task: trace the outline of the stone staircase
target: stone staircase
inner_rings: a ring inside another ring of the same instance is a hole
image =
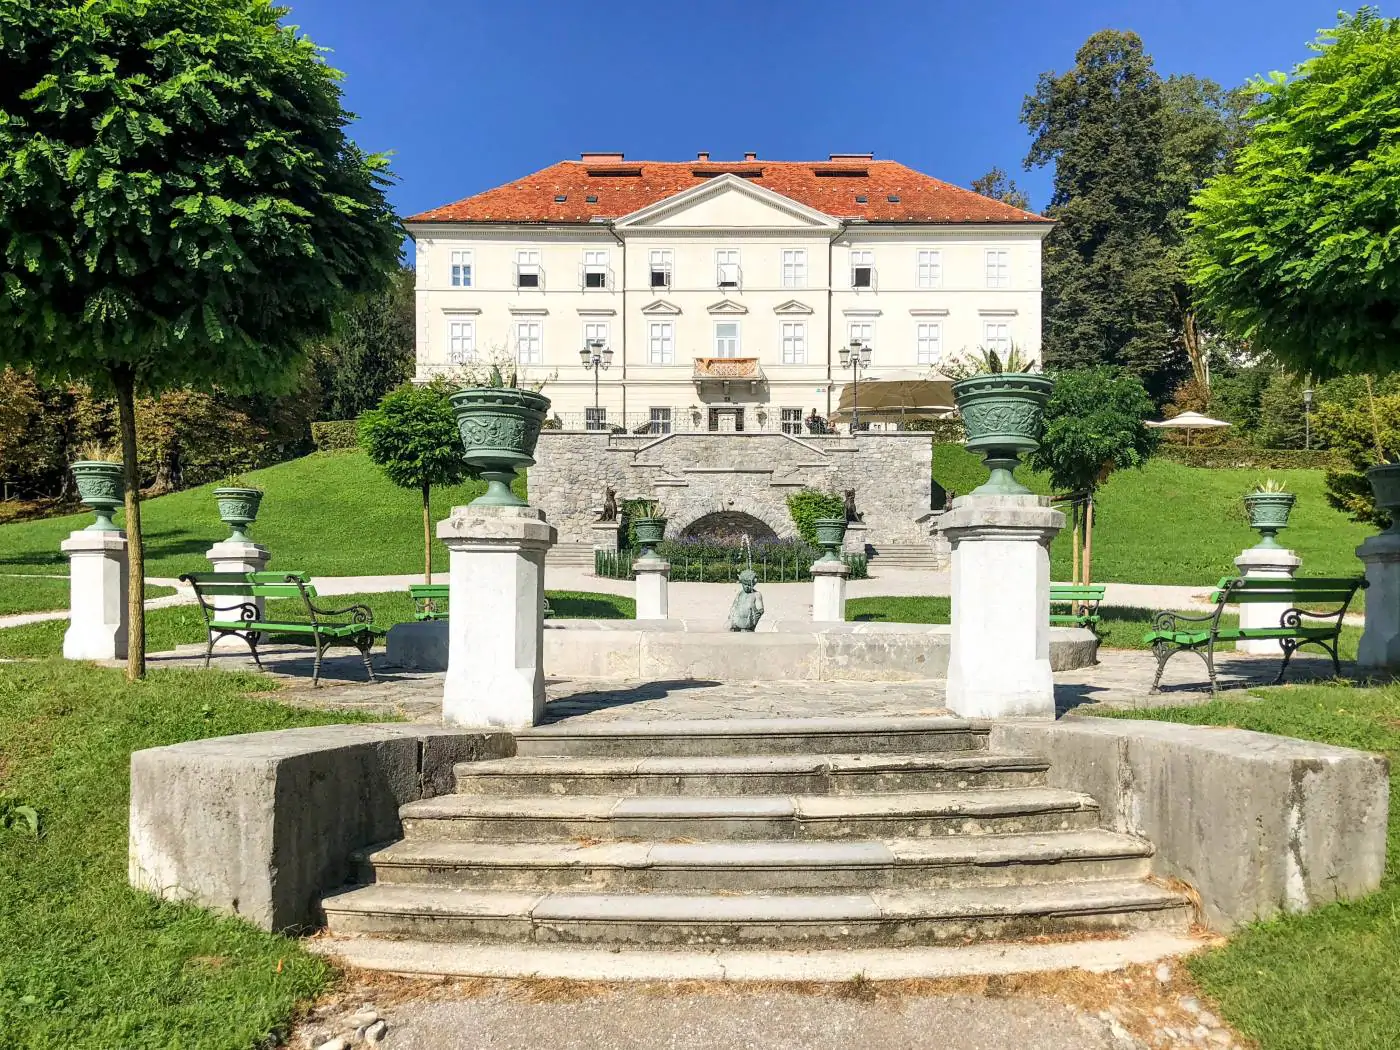
[[[459,764],[456,792],[402,807],[403,840],[366,850],[356,859],[361,885],[323,899],[330,933],[473,943],[589,944],[617,949],[672,946],[783,948],[910,945],[1150,928],[1184,930],[1192,918],[1186,896],[1147,880],[1151,844],[1098,827],[1098,805],[1087,795],[1046,786],[1047,761],[1034,755],[989,752],[987,727],[952,718],[619,722],[546,727],[520,733],[517,757]]]
[[[594,548],[592,542],[560,542],[550,548],[546,556],[547,564],[552,566],[584,569],[591,573],[595,566]]]
[[[949,568],[951,554],[946,542],[940,538],[927,544],[882,544],[872,548],[869,564],[871,574],[877,576],[881,570],[892,570],[943,571]]]

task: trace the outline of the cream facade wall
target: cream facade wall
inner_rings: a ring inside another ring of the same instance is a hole
[[[744,408],[744,429],[779,429],[784,410],[830,414],[850,376],[840,368],[837,350],[857,334],[874,346],[868,378],[886,372],[935,370],[939,360],[1000,338],[1038,356],[1040,341],[1040,244],[1046,228],[972,224],[885,225],[844,223],[733,176],[722,176],[614,222],[579,226],[500,224],[420,224],[409,227],[417,246],[417,376],[421,380],[451,367],[453,351],[463,352],[463,332],[472,332],[476,357],[525,353],[530,375],[550,379],[546,390],[565,426],[579,426],[594,403],[594,375],[580,366],[578,352],[589,335],[604,337],[614,352],[612,366],[598,375],[598,400],[608,420],[636,430],[654,408],[670,410],[673,429],[705,429],[714,423],[709,409]],[[695,358],[757,357],[761,380],[695,381]],[[517,263],[539,266],[539,288],[517,287]],[[453,286],[453,265],[470,259],[471,287]],[[853,263],[871,267],[870,287],[852,287]],[[670,283],[654,288],[651,271],[664,262]],[[585,287],[587,268],[602,269],[602,288]]]

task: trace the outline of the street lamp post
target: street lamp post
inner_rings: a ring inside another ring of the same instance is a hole
[[[858,339],[852,339],[850,345],[839,347],[840,366],[844,369],[851,368],[853,377],[853,390],[851,434],[858,432],[859,415],[859,373],[870,365],[872,347]]]
[[[1310,450],[1310,411],[1313,400],[1314,392],[1311,387],[1306,387],[1303,392],[1303,396],[1305,411],[1305,449]]]
[[[609,368],[613,354],[613,350],[600,339],[588,340],[579,353],[582,366],[594,374],[595,386],[595,415],[594,424],[598,429],[602,429],[600,417],[600,395],[599,386],[600,372]]]

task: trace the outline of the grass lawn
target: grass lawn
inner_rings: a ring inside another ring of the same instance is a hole
[[[168,651],[180,645],[204,642],[206,631],[198,605],[186,605],[148,610],[146,618],[148,653]],[[584,592],[548,591],[547,595],[556,619],[635,619],[635,601],[630,597]],[[67,628],[67,620],[56,620],[0,630],[0,658],[43,658],[61,655],[63,635]],[[368,605],[374,614],[374,623],[387,627],[413,619],[414,605],[406,591],[329,596],[317,600],[322,608],[342,608],[359,602]],[[274,600],[267,603],[269,614],[305,619],[299,600]]]
[[[245,475],[265,492],[259,518],[249,536],[272,550],[271,570],[305,571],[313,575],[401,574],[422,571],[421,503],[417,491],[394,487],[362,452],[351,450],[316,454]],[[142,505],[148,576],[173,577],[185,572],[210,570],[204,551],[229,533],[218,517],[212,492],[213,484],[149,500]],[[68,533],[91,522],[91,513],[0,526],[0,572],[53,573],[67,571],[67,560],[58,547]],[[470,482],[433,491],[432,520],[445,518],[452,506],[466,503],[484,490],[484,483]],[[447,569],[447,550],[434,543],[434,569]],[[523,478],[515,486],[523,494]]]
[[[69,579],[29,575],[0,575],[0,615],[61,610],[68,608],[70,593]],[[147,599],[173,594],[173,588],[147,584],[144,590]]]
[[[1293,1050],[1394,1048],[1400,1045],[1400,687],[1368,688],[1329,685],[1288,687],[1256,691],[1255,697],[1216,701],[1202,706],[1116,713],[1116,717],[1135,717],[1194,724],[1230,726],[1385,753],[1391,761],[1391,798],[1386,876],[1379,891],[1367,898],[1253,925],[1237,933],[1227,946],[1191,960],[1190,969],[1205,990],[1220,1003],[1226,1018],[1240,1031],[1257,1040],[1262,1050]]]
[[[127,831],[129,756],[133,750],[200,738],[360,719],[346,712],[322,713],[290,708],[249,694],[269,689],[267,678],[247,673],[159,671],[133,686],[116,670],[57,661],[0,665],[0,800],[31,806],[41,815],[41,832],[37,840],[25,829],[0,830],[0,1027],[7,1050],[110,1050],[117,1047],[248,1050],[285,1025],[298,1002],[324,989],[334,974],[324,961],[305,952],[296,942],[190,906],[158,901],[127,886]]]
[[[1155,459],[1142,469],[1115,473],[1101,490],[1096,502],[1092,575],[1096,581],[1212,586],[1220,577],[1236,573],[1233,558],[1257,541],[1257,534],[1248,527],[1240,498],[1265,476],[1279,480],[1299,496],[1288,527],[1279,540],[1301,556],[1304,575],[1359,575],[1363,569],[1353,550],[1375,529],[1353,522],[1326,504],[1322,470],[1263,471],[1195,468]],[[934,447],[933,477],[946,488],[966,494],[988,477],[977,456],[954,444]],[[1052,549],[1052,578],[1067,581],[1072,571],[1068,530],[1055,539]],[[1023,469],[1017,473],[1023,484],[1042,494],[1050,492],[1048,478]],[[1361,608],[1360,594],[1352,607]]]

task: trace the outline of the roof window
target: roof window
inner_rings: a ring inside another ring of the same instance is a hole
[[[856,203],[861,204],[868,204],[868,195],[857,195],[855,199]]]
[[[900,203],[900,197],[896,194],[890,194],[886,196],[889,203]]]
[[[598,199],[597,195],[586,195],[586,203],[594,204],[598,203]]]
[[[554,203],[563,203],[567,201],[567,195],[562,194],[558,194],[554,196]]]

